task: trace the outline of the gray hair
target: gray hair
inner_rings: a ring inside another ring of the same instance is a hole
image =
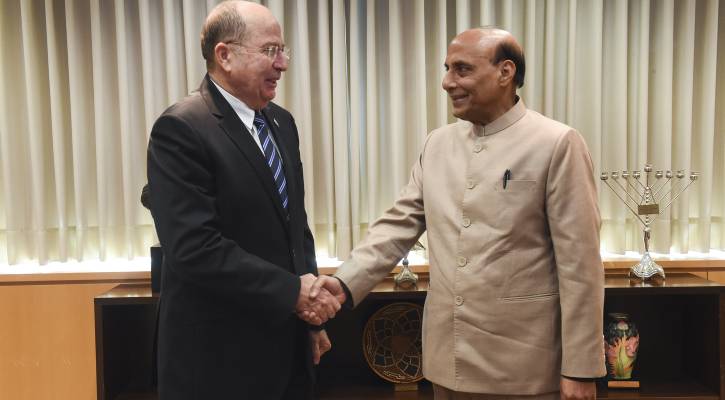
[[[243,42],[246,31],[246,24],[243,17],[239,13],[237,9],[237,2],[231,1],[226,1],[221,3],[213,9],[202,28],[201,35],[200,34],[202,56],[206,61],[207,69],[214,64],[214,48],[220,42],[225,43],[234,41],[239,42]]]

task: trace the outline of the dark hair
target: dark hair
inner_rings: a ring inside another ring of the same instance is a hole
[[[246,30],[246,24],[243,17],[238,13],[236,2],[222,2],[212,12],[214,15],[207,19],[203,27],[200,35],[202,56],[206,60],[207,68],[214,64],[214,49],[217,44],[221,42],[226,43],[234,41],[237,42],[243,42]]]
[[[519,89],[524,85],[525,69],[525,58],[522,49],[509,41],[503,40],[497,46],[492,63],[495,65],[505,60],[510,60],[514,63],[516,70],[514,77],[514,82]]]

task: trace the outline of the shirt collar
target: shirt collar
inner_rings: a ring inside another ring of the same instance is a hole
[[[523,100],[516,96],[516,102],[512,108],[511,108],[497,119],[483,126],[474,123],[474,133],[479,136],[483,135],[486,136],[497,133],[509,127],[522,118],[526,113],[527,108],[524,104]]]
[[[239,117],[247,129],[251,132],[253,131],[253,124],[255,113],[255,111],[248,106],[242,101],[235,97],[224,89],[219,85],[211,78],[212,83],[215,85],[222,95],[227,101],[235,112]]]

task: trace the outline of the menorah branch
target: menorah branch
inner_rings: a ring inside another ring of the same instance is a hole
[[[638,204],[638,200],[633,197],[629,192],[619,181],[620,180],[615,178],[614,180],[617,184],[627,196],[628,197],[636,204]],[[638,194],[640,193],[638,192],[637,192]],[[636,192],[636,187],[635,190]]]
[[[658,186],[659,185],[653,193],[653,197],[656,197],[657,195],[663,187],[664,187],[670,182],[672,178],[670,177],[663,181],[658,182]]]
[[[643,190],[647,188],[646,187],[639,179],[639,176],[637,176],[633,178],[635,178],[635,181]]]
[[[662,211],[666,210],[685,190],[695,181],[695,179],[691,179],[690,182],[685,185],[684,186],[670,201],[668,204],[663,207]]]
[[[631,181],[631,179],[629,179],[629,175],[627,174],[626,178],[625,176],[625,180],[626,182],[628,187],[629,187],[636,192],[635,193],[639,194],[641,195],[637,186],[632,184]]]
[[[612,185],[606,180],[604,180],[605,184],[610,187],[610,188],[614,193],[625,205],[640,222],[644,225],[646,225],[645,223],[639,215],[638,212],[633,209],[629,204],[626,199],[624,199]]]

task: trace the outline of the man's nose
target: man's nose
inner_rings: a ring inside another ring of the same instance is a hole
[[[289,59],[283,54],[278,53],[273,64],[274,68],[280,71],[285,71],[288,69],[289,63]]]
[[[455,84],[453,80],[450,76],[450,72],[446,72],[444,75],[442,82],[442,86],[443,90],[448,91],[453,88]]]

